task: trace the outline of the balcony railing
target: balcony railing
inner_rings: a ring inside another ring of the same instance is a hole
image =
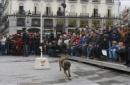
[[[115,2],[112,0],[106,0],[107,5],[108,4],[111,4]]]
[[[63,2],[65,0],[56,0],[59,2]]]
[[[80,13],[80,16],[84,16],[89,17],[89,13]]]
[[[45,2],[53,2],[53,0],[45,0]]]
[[[93,3],[100,3],[100,0],[92,0]]]
[[[97,17],[101,17],[100,14],[92,14],[92,17],[96,18]]]
[[[31,11],[27,12],[26,11],[22,12],[18,12],[20,11],[16,12],[16,15],[24,16],[27,15],[40,15],[41,12],[40,11],[36,11],[35,13],[35,11],[29,12]]]
[[[69,2],[77,2],[77,0],[69,0]]]
[[[53,16],[53,12],[49,13],[47,13],[45,12],[44,16]]]
[[[42,13],[39,11],[34,12],[36,11],[34,11],[30,14],[35,15],[40,15]]]
[[[80,0],[80,2],[89,2],[89,0]]]
[[[70,11],[69,16],[77,16],[77,13],[73,12],[72,14]]]
[[[26,15],[27,12],[23,11],[25,10],[21,11],[20,10],[16,13],[19,15]]]
[[[108,14],[107,14],[103,16],[100,15],[102,14],[94,14],[94,12],[91,16],[89,13],[80,13],[78,16],[76,12],[72,12],[68,13],[68,15],[64,16],[62,16],[54,15],[53,13],[45,14],[47,13],[43,14],[43,17],[50,17],[55,18],[59,18],[63,19],[64,17],[69,18],[88,18],[92,19],[96,18],[105,19],[110,19],[108,18],[113,19],[122,19],[118,16],[112,15],[108,16]],[[34,17],[40,17],[40,12],[39,12],[36,14],[31,13],[29,16],[27,11],[24,15],[19,14],[21,15],[18,14],[18,13],[10,15],[8,16],[17,16],[19,18],[26,18],[27,16]]]

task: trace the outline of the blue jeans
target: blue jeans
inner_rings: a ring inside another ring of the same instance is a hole
[[[87,57],[87,46],[83,46],[82,49],[83,55]]]
[[[109,49],[109,59],[112,59],[117,60],[117,58],[118,58],[116,49]]]
[[[6,54],[6,45],[1,45],[1,54]]]
[[[92,55],[92,50],[93,48],[92,47],[88,47],[87,50],[87,57],[91,57]]]

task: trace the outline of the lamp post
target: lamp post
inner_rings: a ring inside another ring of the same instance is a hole
[[[40,52],[41,56],[39,57],[43,58],[43,53],[42,50],[43,52],[42,48],[43,49],[42,45],[43,41],[43,32],[44,28],[43,30],[43,24],[42,19],[43,21],[42,14],[43,16],[42,7],[42,0],[40,0],[41,11],[40,18],[40,24],[41,22],[40,27],[40,39],[41,47],[40,45],[41,54]]]
[[[45,69],[49,69],[50,67],[49,63],[47,58],[43,57],[43,53],[42,50],[43,52],[42,48],[43,49],[42,45],[43,41],[43,32],[44,28],[43,24],[42,20],[43,22],[43,18],[42,14],[43,16],[42,7],[42,0],[40,0],[40,7],[41,5],[40,9],[41,8],[40,21],[41,25],[40,23],[40,44],[41,42],[40,48],[41,52],[39,53],[41,54],[40,57],[41,58],[36,58],[35,63],[35,67],[33,68],[40,70]]]

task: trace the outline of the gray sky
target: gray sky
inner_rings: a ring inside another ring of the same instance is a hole
[[[122,11],[125,7],[129,7],[130,9],[130,0],[120,0],[121,2],[121,9]]]

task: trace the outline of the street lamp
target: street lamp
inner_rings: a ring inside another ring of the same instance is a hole
[[[50,66],[47,58],[43,57],[43,49],[42,51],[43,47],[42,48],[43,40],[43,34],[44,28],[42,20],[43,22],[43,18],[42,14],[43,16],[42,7],[42,0],[40,0],[39,4],[40,3],[41,12],[40,17],[40,24],[41,22],[40,27],[40,44],[41,42],[40,48],[40,52],[41,50],[40,55],[41,53],[40,58],[36,58],[35,63],[35,69],[39,69],[37,70],[42,69],[46,69],[50,68]]]
[[[40,24],[41,22],[40,27],[40,39],[41,47],[40,45],[41,54],[40,52],[41,56],[39,57],[43,58],[43,53],[42,50],[43,52],[42,48],[43,49],[42,45],[43,41],[43,33],[44,27],[43,29],[43,24],[42,19],[43,21],[42,14],[43,16],[42,7],[42,0],[40,0],[41,11],[40,18]]]

